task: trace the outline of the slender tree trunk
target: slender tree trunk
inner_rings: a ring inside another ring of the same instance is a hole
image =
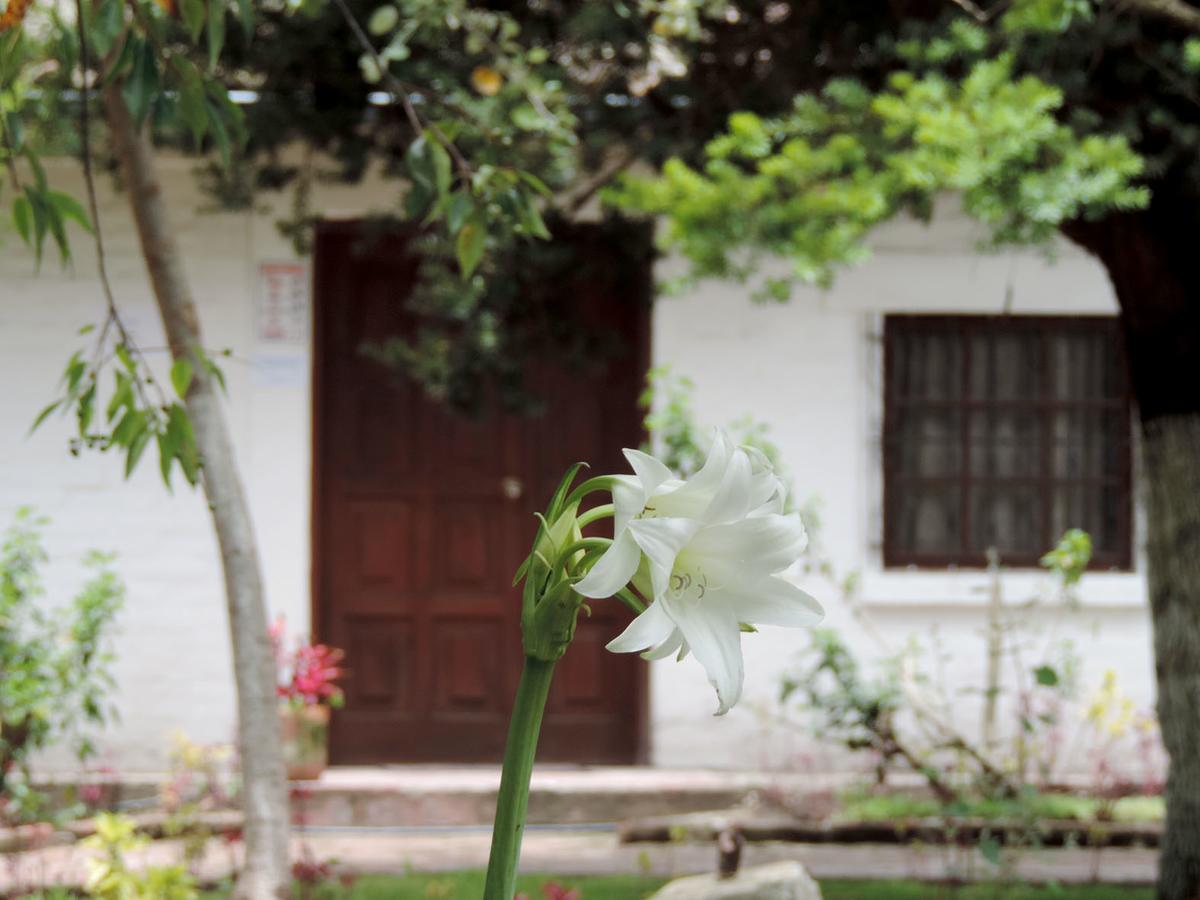
[[[1196,257],[1193,201],[1188,193],[1165,185],[1156,187],[1151,208],[1145,212],[1110,216],[1096,223],[1074,223],[1065,230],[1067,235],[1098,256],[1106,267],[1120,303],[1130,374],[1143,434],[1142,480],[1146,509],[1147,574],[1154,639],[1158,714],[1169,765],[1166,798],[1167,813],[1157,893],[1160,900],[1200,900],[1200,259]]]
[[[243,488],[237,469],[230,434],[214,381],[197,356],[201,343],[200,325],[155,168],[154,152],[146,133],[135,126],[121,93],[119,81],[112,81],[103,92],[112,143],[130,199],[144,257],[172,355],[192,361],[194,375],[186,400],[202,463],[201,476],[220,549],[225,585],[237,694],[246,864],[234,895],[247,900],[273,900],[287,896],[290,884],[288,798],[275,691],[275,674],[256,541]]]

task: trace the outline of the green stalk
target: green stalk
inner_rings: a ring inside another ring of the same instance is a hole
[[[527,810],[531,774],[545,706],[551,684],[555,662],[526,656],[511,717],[504,758],[483,900],[510,900],[514,897],[517,870]]]

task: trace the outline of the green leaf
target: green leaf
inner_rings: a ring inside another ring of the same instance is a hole
[[[169,430],[157,433],[157,441],[159,452],[160,474],[165,485],[170,491],[171,485],[171,471],[177,455],[172,436]],[[129,468],[127,464],[127,473]]]
[[[60,408],[62,400],[56,400],[41,410],[33,422],[30,429],[30,434],[36,431],[53,412]]]
[[[1039,685],[1050,687],[1056,686],[1060,683],[1060,679],[1056,670],[1052,667],[1048,665],[1043,665],[1038,667],[1034,670],[1034,674],[1036,681]]]
[[[92,49],[97,58],[107,57],[112,49],[117,38],[121,33],[124,4],[118,0],[103,0],[95,6],[91,30],[91,43]]]
[[[124,366],[128,372],[132,374],[136,372],[136,364],[128,349],[123,343],[118,343],[114,349],[114,352],[118,359]]]
[[[83,206],[73,197],[65,193],[57,191],[48,191],[46,195],[51,205],[58,214],[61,220],[75,221],[89,233],[93,232],[92,224]]]
[[[209,71],[215,70],[225,41],[225,12],[223,0],[208,0],[207,33]]]
[[[437,194],[437,178],[430,148],[431,141],[423,134],[411,143],[405,153],[405,161],[414,185],[422,187],[430,194]]]
[[[24,125],[20,116],[14,111],[10,111],[5,114],[5,121],[10,148],[13,153],[19,153],[23,150],[24,136]]]
[[[535,237],[545,240],[549,240],[551,235],[533,199],[527,194],[523,192],[518,192],[519,222],[527,233]]]
[[[210,115],[207,103],[203,78],[199,70],[191,61],[181,57],[174,60],[180,77],[179,112],[181,118],[190,130],[194,143],[199,147],[209,126]]]
[[[180,404],[176,403],[171,405],[168,411],[168,418],[166,431],[168,444],[172,449],[189,484],[195,485],[198,479],[199,467],[199,457],[191,421],[187,412]]]
[[[143,418],[140,423],[141,427],[133,431],[129,439],[124,476],[127,480],[131,476],[152,436],[154,431],[149,427],[149,422]]]
[[[75,395],[76,389],[87,369],[87,364],[83,359],[81,353],[77,351],[69,360],[64,373],[64,378],[67,388],[67,393],[71,396]]]
[[[193,374],[193,367],[189,359],[181,358],[175,360],[171,367],[170,374],[171,383],[180,398],[185,398],[192,382]]]
[[[77,412],[80,436],[86,435],[90,427],[94,413],[94,404],[96,392],[96,386],[93,380],[80,396],[78,400]]]
[[[159,91],[160,81],[156,54],[149,44],[137,38],[130,38],[134,45],[132,53],[133,57],[132,67],[126,79],[122,93],[136,124],[140,127],[144,122]]]
[[[475,208],[473,199],[469,191],[461,190],[451,195],[446,207],[446,221],[448,230],[451,235],[457,234],[464,224],[473,213]]]
[[[476,215],[463,225],[456,238],[456,252],[463,278],[469,278],[478,266],[484,254],[486,242],[486,232],[481,217]]]
[[[978,846],[981,854],[988,862],[994,865],[999,865],[1001,861],[1001,846],[998,840],[993,837],[988,837],[981,840]]]
[[[374,11],[368,20],[367,27],[371,35],[380,36],[392,31],[399,22],[399,11],[393,5],[386,5],[378,8]]]
[[[115,373],[116,386],[106,410],[106,420],[112,422],[120,410],[127,406],[131,406],[133,401],[132,380],[123,372],[118,369]]]
[[[207,13],[205,0],[180,0],[180,10],[183,21],[193,43],[197,43],[205,24]]]
[[[253,5],[253,0],[238,0],[238,13],[243,33],[243,37],[247,46],[251,43],[254,34],[256,21]]]
[[[32,238],[31,227],[32,209],[27,196],[21,195],[14,198],[12,214],[14,226],[25,244],[32,247]]]
[[[210,100],[206,100],[205,105],[209,126],[221,157],[224,168],[228,169],[231,164],[231,144],[228,132],[223,121],[221,110]]]
[[[145,414],[139,410],[129,408],[113,430],[111,437],[113,442],[119,446],[127,446],[132,452],[134,440],[145,430],[146,424]]]
[[[433,169],[434,181],[434,188],[439,199],[443,200],[448,196],[452,180],[452,162],[449,154],[440,141],[435,138],[429,140],[428,146]]]

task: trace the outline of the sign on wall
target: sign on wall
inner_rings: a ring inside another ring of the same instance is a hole
[[[310,279],[308,265],[302,262],[260,262],[256,300],[256,339],[259,344],[278,346],[307,344],[310,300]]]
[[[255,347],[253,373],[256,385],[269,387],[303,387],[307,382],[310,305],[310,269],[306,263],[295,261],[267,261],[259,264],[255,304]]]

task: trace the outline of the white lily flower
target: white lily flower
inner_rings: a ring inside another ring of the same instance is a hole
[[[705,669],[718,695],[720,716],[738,701],[742,688],[741,623],[812,626],[824,616],[819,603],[779,575],[797,560],[807,541],[798,515],[782,515],[783,488],[763,453],[745,448],[735,448],[725,434],[719,432],[703,468],[687,482],[675,479],[665,465],[647,454],[625,450],[636,477],[620,476],[614,488],[615,541],[575,589],[585,597],[608,597],[626,585],[642,566],[653,602],[607,648],[615,652],[649,651],[646,658],[657,659],[678,651],[681,658],[690,650]]]

